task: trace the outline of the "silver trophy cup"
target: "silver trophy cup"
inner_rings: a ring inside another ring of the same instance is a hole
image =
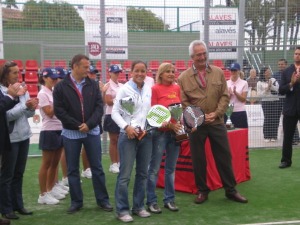
[[[176,120],[178,124],[181,124],[182,112],[183,112],[182,105],[180,103],[176,103],[168,106],[168,108],[171,114],[171,117]],[[177,132],[175,137],[176,141],[177,142],[181,142],[188,139],[188,136],[184,129],[183,125],[181,125],[181,130]]]
[[[233,104],[229,104],[227,109],[225,113],[227,117],[226,125],[227,129],[232,129],[233,127],[233,126],[232,122],[230,118],[232,114],[234,106]]]

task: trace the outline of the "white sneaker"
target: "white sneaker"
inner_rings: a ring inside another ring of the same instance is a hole
[[[272,142],[276,142],[278,140],[274,138],[273,138],[269,140]]]
[[[40,204],[54,205],[59,203],[59,200],[53,197],[48,192],[46,193],[42,194],[44,195],[39,195],[38,202]]]
[[[123,222],[129,222],[133,221],[132,215],[131,217],[129,214],[125,214],[127,215],[124,215],[120,216],[122,215],[117,216],[118,219]]]
[[[65,190],[56,184],[52,189],[53,190],[54,188],[55,192],[61,193],[59,194],[67,195],[68,193],[69,192]]]
[[[272,140],[270,139],[264,139],[265,142],[268,143]]]
[[[65,198],[66,196],[63,194],[58,192],[57,189],[54,188],[49,192],[51,196],[58,200],[61,200]]]
[[[146,218],[151,216],[151,214],[147,211],[144,209],[143,209],[139,211],[133,211],[133,215],[134,214],[142,218]]]
[[[58,184],[57,182],[55,186],[57,186],[63,190],[67,191],[68,193],[69,191],[69,187],[62,184],[62,182],[59,182]]]
[[[82,171],[81,176],[86,178],[91,179],[92,177],[91,169],[89,168],[88,168],[84,171]]]
[[[119,168],[118,163],[112,163],[114,164],[110,165],[109,172],[115,173],[119,173]]]
[[[68,179],[68,177],[64,177],[66,178],[62,178],[61,183],[61,184],[65,186],[69,186]]]

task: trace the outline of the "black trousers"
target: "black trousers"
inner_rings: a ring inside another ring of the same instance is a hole
[[[195,182],[199,192],[207,195],[210,191],[206,183],[207,164],[205,152],[205,142],[208,137],[211,145],[212,152],[216,165],[218,171],[224,188],[226,192],[232,194],[236,193],[235,187],[236,183],[232,168],[231,155],[227,134],[227,130],[224,124],[220,124],[216,125],[205,125],[201,126],[198,130],[190,134],[190,145],[191,155],[193,166],[195,178]]]
[[[282,155],[281,162],[286,162],[290,164],[292,164],[292,146],[294,133],[299,119],[300,119],[300,116],[288,116],[284,115],[283,118],[283,130],[284,134],[283,138]]]

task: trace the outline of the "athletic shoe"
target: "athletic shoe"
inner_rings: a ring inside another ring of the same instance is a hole
[[[59,203],[59,200],[53,197],[52,196],[49,192],[44,193],[43,195],[39,195],[38,202],[39,204],[54,205]]]
[[[162,211],[158,205],[159,204],[155,203],[150,205],[149,204],[148,208],[150,212],[156,214],[160,214]]]
[[[274,138],[273,138],[269,140],[272,142],[276,142],[278,140]]]
[[[65,186],[69,186],[68,179],[67,177],[63,178],[62,177],[61,184]]]
[[[91,179],[92,177],[91,169],[89,168],[88,168],[84,171],[82,171],[81,176],[86,178]]]
[[[115,173],[119,173],[119,168],[118,163],[112,163],[114,164],[110,165],[109,172]]]
[[[142,218],[146,218],[151,216],[151,214],[144,209],[137,211],[132,211],[132,213]]]
[[[62,182],[59,182],[58,184],[57,182],[55,186],[57,186],[63,190],[67,191],[68,193],[69,191],[69,187],[62,184]]]
[[[124,215],[121,215],[117,216],[117,219],[121,221],[126,223],[127,222],[132,222],[133,220],[132,216],[131,216],[128,214]]]
[[[169,203],[165,203],[164,206],[166,208],[170,210],[171,211],[178,211],[179,210],[175,203],[176,202],[167,202]]]
[[[54,188],[49,192],[51,196],[58,200],[61,200],[65,198],[66,196],[63,194],[58,192],[56,188],[55,190]]]
[[[271,140],[272,139],[264,139],[264,142],[269,143]]]
[[[57,185],[55,185],[52,189],[52,190],[56,190],[54,191],[63,195],[67,195],[68,193],[69,192],[63,189]]]

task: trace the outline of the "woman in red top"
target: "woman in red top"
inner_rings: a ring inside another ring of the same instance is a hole
[[[152,132],[153,142],[153,146],[151,159],[148,172],[147,187],[147,203],[149,211],[153,213],[161,213],[161,210],[157,203],[157,196],[155,191],[158,175],[158,173],[164,150],[166,150],[165,167],[165,186],[163,203],[164,201],[164,207],[172,211],[179,211],[175,203],[175,188],[174,186],[175,170],[180,147],[176,143],[175,136],[176,132],[180,131],[181,127],[175,120],[171,120],[165,127]],[[168,107],[168,106],[176,103],[180,103],[180,87],[175,82],[175,67],[170,63],[163,63],[159,66],[156,78],[156,83],[152,88],[152,94],[151,105],[159,104]]]

